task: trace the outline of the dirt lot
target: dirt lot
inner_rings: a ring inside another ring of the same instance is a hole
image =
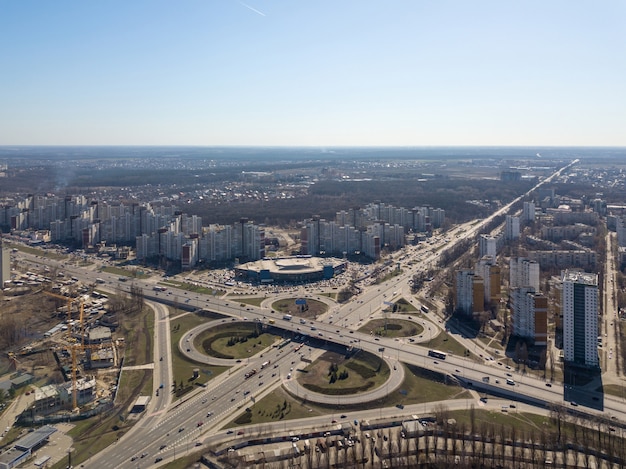
[[[18,296],[0,296],[0,350],[5,352],[16,351],[21,347],[30,343],[34,338],[42,337],[42,334],[66,318],[62,316],[57,316],[56,311],[57,305],[63,301],[46,296],[41,293],[34,293],[30,289],[28,293]],[[8,366],[9,362],[6,354],[1,354],[0,363],[4,370]],[[27,363],[26,366],[39,366],[42,359],[38,357],[34,363]],[[31,360],[26,358],[26,362]]]

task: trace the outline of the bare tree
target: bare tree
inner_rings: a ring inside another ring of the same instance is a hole
[[[510,430],[511,448],[511,455],[512,467],[515,467],[516,455],[516,438],[517,438],[515,425],[514,427],[513,425]]]
[[[492,464],[495,462],[496,458],[496,435],[495,428],[493,424],[492,424],[490,425],[489,426],[489,437],[491,449],[491,458]]]
[[[484,422],[481,426],[480,436],[481,440],[481,453],[480,451],[481,459],[481,464],[484,468],[485,458],[485,457],[487,450],[488,427]]]

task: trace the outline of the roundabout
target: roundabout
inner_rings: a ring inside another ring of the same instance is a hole
[[[273,345],[262,346],[264,341],[259,342],[259,338],[263,335],[278,337],[280,335],[267,331],[272,330],[294,333],[277,325],[258,321],[243,321],[233,318],[215,320],[196,326],[183,335],[178,343],[179,351],[188,359],[203,364],[234,367],[239,366],[256,365],[255,371],[263,368],[262,363],[269,363],[268,358],[273,358],[272,362],[278,362],[286,357],[290,350],[283,354],[280,346],[274,341]],[[277,378],[277,384],[282,384],[285,390],[296,397],[304,398],[308,401],[328,405],[346,405],[361,404],[374,401],[397,389],[404,380],[404,368],[398,361],[384,355],[382,347],[380,357],[362,351],[357,347],[346,347],[328,340],[315,337],[302,336],[302,342],[293,342],[295,352],[305,345],[311,350],[317,349],[316,356],[321,355],[320,349],[325,348],[338,356],[347,351],[351,357],[361,354],[371,356],[366,361],[370,364],[369,368],[362,364],[352,365],[353,369],[346,372],[353,375],[353,379],[360,375],[366,374],[370,376],[372,385],[367,385],[365,381],[352,389],[346,388],[349,395],[328,387],[321,387],[310,380],[304,383],[299,383],[298,374],[308,373],[308,366],[301,370],[290,367],[290,372],[273,373],[272,378]],[[221,351],[216,355],[212,348],[213,356],[204,353],[198,348],[234,337],[236,331],[250,333],[254,328],[260,332],[246,349],[247,355],[233,355],[229,357]],[[313,368],[323,366],[317,363],[318,357],[308,365]],[[301,364],[304,354],[300,354],[296,368]],[[384,379],[375,379],[378,372],[383,373]],[[216,330],[216,334],[207,334],[212,329]],[[288,338],[280,344],[292,342]],[[272,368],[280,366],[275,363]]]

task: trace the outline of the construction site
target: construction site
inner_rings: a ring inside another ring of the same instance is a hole
[[[7,371],[0,376],[0,386],[9,396],[19,394],[28,401],[28,406],[18,420],[27,425],[60,421],[93,415],[111,407],[115,400],[121,364],[123,360],[125,340],[119,333],[118,313],[125,308],[125,299],[116,297],[111,301],[105,293],[96,290],[96,285],[84,285],[77,279],[50,278],[43,276],[37,284],[26,287],[19,285],[18,295],[5,288],[3,299],[3,310],[0,321],[14,331],[13,335],[3,337],[7,352],[3,368]],[[36,274],[28,272],[29,276],[37,278]]]

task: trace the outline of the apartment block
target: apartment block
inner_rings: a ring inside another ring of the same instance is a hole
[[[509,286],[511,289],[519,287],[532,287],[535,292],[540,292],[540,264],[533,260],[522,257],[517,258],[511,258],[509,264]]]
[[[536,292],[533,287],[526,286],[511,289],[510,294],[511,306],[513,322],[513,334],[533,341],[535,345],[547,345],[547,317],[548,301],[547,297]]]
[[[562,301],[564,353],[565,360],[574,364],[595,367],[599,367],[599,361],[597,349],[599,301],[598,294],[598,274],[567,270],[562,273]]]

